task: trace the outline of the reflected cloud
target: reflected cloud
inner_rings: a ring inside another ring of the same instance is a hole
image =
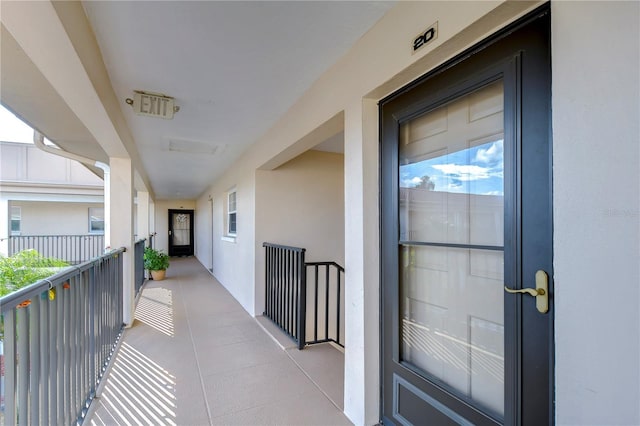
[[[432,184],[428,189],[434,191],[457,193],[465,193],[483,195],[503,195],[503,178],[504,174],[503,147],[503,140],[499,139],[479,145],[433,157],[425,158],[407,158],[403,160],[409,163],[400,165],[400,186],[406,188],[420,188],[425,189],[424,182],[428,181]]]
[[[439,165],[432,165],[433,168],[460,181],[471,181],[481,179],[486,179],[491,176],[489,168],[475,165],[455,164],[441,164]]]

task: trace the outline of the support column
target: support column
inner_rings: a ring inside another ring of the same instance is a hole
[[[10,221],[10,213],[9,202],[7,199],[0,197],[0,255],[6,257],[8,256],[9,251]]]
[[[112,158],[110,160],[109,188],[110,194],[110,243],[112,248],[126,247],[126,251],[123,257],[123,322],[128,328],[133,322],[135,293],[133,231],[133,171],[131,159],[127,158]]]
[[[149,193],[145,191],[137,191],[137,198],[138,202],[137,207],[137,229],[138,239],[148,239],[149,235]]]
[[[379,422],[380,393],[379,386],[380,369],[379,356],[380,351],[379,334],[379,232],[378,179],[378,117],[377,102],[365,99],[356,102],[345,110],[345,280],[345,353],[344,412],[351,421],[358,425],[373,425]]]

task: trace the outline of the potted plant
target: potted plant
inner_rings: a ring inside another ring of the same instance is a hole
[[[144,268],[150,271],[152,276],[153,280],[163,280],[165,277],[166,270],[169,266],[169,257],[166,253],[154,249],[147,246],[144,251]]]

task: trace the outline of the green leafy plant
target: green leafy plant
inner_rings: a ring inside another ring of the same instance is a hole
[[[169,256],[165,253],[161,251],[156,250],[149,247],[146,247],[144,251],[144,268],[148,270],[166,270],[169,266]]]
[[[0,256],[0,297],[13,292],[21,288],[53,275],[60,270],[71,265],[67,262],[53,258],[47,258],[40,255],[36,250],[31,249],[22,251],[10,257],[4,257]]]

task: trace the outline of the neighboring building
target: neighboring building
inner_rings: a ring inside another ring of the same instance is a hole
[[[389,5],[369,29],[279,112],[238,89],[257,81],[268,87],[286,72],[281,66],[262,80],[233,67],[213,48],[228,47],[229,57],[279,64],[268,44],[330,35],[323,27],[305,27],[276,39],[250,36],[255,24],[279,25],[281,14],[265,15],[235,2],[41,2],[3,2],[3,101],[63,148],[110,164],[110,245],[124,248],[124,323],[132,326],[135,301],[132,251],[134,230],[159,232],[156,247],[172,250],[178,222],[192,217],[194,254],[252,316],[262,315],[266,306],[264,241],[307,248],[307,259],[344,261],[344,413],[354,424],[518,424],[525,425],[640,424],[640,60],[640,3],[599,1],[486,1],[398,2]],[[173,89],[181,109],[172,122],[136,115],[128,102],[144,83],[154,90]],[[255,124],[256,131],[242,150],[225,139]],[[215,115],[202,113],[228,92],[236,96]],[[2,209],[8,217],[10,206],[32,207],[6,197]],[[267,112],[277,115],[261,128],[258,115]],[[299,3],[274,2],[282,14]],[[338,139],[339,152],[327,153],[326,142]],[[198,27],[174,11],[205,21]],[[191,197],[197,176],[208,179]],[[90,226],[88,204],[81,226]],[[304,43],[296,51],[315,53]],[[212,15],[187,15],[202,9]],[[235,44],[251,40],[244,51]],[[314,64],[298,63],[300,72]]]
[[[47,236],[102,236],[104,232],[104,210],[103,181],[86,167],[77,162],[41,151],[33,144],[6,142],[0,142],[0,217],[7,217],[0,226],[0,254],[7,256],[18,248],[25,248],[30,244],[37,248],[35,239],[31,238],[29,244],[24,237]]]

